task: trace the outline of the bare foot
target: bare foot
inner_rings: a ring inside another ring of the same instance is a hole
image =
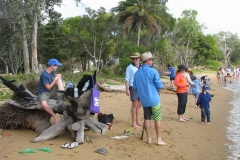
[[[185,122],[187,121],[183,119],[179,119],[179,122]]]
[[[138,126],[143,126],[143,124],[141,123],[137,123]]]
[[[206,124],[203,122],[201,122],[201,124]]]
[[[151,144],[152,143],[152,139],[150,137],[147,142],[146,140],[147,145],[148,144]]]
[[[141,127],[136,124],[134,126],[132,123],[132,127],[136,128],[140,128]]]
[[[156,145],[161,146],[166,145],[166,143],[162,141],[160,141],[156,143],[158,144]]]
[[[210,124],[210,122],[205,123],[208,124]]]
[[[185,118],[184,116],[183,118],[185,121],[189,121],[189,119]]]
[[[55,119],[55,124],[59,123],[59,119],[57,117],[53,118]]]

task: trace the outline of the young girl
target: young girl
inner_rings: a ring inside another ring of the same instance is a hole
[[[211,96],[207,91],[207,90],[211,90],[211,88],[209,86],[205,85],[202,87],[202,91],[199,95],[197,102],[197,106],[200,107],[201,111],[201,124],[204,124],[205,122],[205,117],[207,117],[207,123],[205,124],[210,124],[210,106],[209,102],[213,101],[212,100]]]
[[[193,83],[197,84],[195,85],[196,86],[192,85],[190,87],[189,93],[192,93],[194,95],[195,99],[195,104],[197,104],[197,102],[200,91],[200,88],[204,87],[203,86],[201,82],[200,83],[200,79],[199,81],[195,75],[191,77],[191,78],[193,82]],[[197,105],[195,106],[197,109]]]

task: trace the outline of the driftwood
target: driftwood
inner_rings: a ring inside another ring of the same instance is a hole
[[[123,90],[124,89],[120,90],[122,89],[116,89],[108,88],[103,85],[99,83],[97,83],[100,90],[101,89],[103,91],[112,93],[113,91],[114,93],[117,92],[125,93],[125,89]],[[166,90],[170,91],[175,92],[174,88],[164,85],[165,86],[161,89]]]
[[[66,131],[70,131],[74,141],[78,142],[80,144],[84,143],[84,132],[85,128],[93,130],[96,133],[105,134],[103,133],[107,132],[108,125],[98,122],[94,121],[92,117],[93,114],[89,112],[90,105],[92,85],[92,76],[88,75],[84,75],[82,79],[79,82],[77,86],[79,94],[79,98],[73,98],[73,88],[68,88],[65,92],[63,97],[59,104],[56,99],[50,99],[48,103],[54,112],[63,115],[59,123],[52,125],[50,124],[50,120],[51,116],[46,112],[43,109],[41,105],[38,100],[38,97],[32,93],[36,93],[36,86],[31,89],[27,89],[23,84],[16,86],[12,83],[15,81],[9,81],[0,76],[0,79],[4,85],[11,89],[14,93],[13,98],[9,100],[4,104],[0,108],[0,128],[7,129],[15,129],[19,128],[24,129],[32,129],[40,134],[30,142],[37,142],[44,141],[52,139],[57,136],[59,136]],[[90,83],[87,90],[83,92],[82,89],[84,85],[89,79]],[[39,84],[36,81],[28,83],[32,84]],[[96,83],[96,71],[93,76]],[[21,117],[13,119],[12,114],[16,117]]]

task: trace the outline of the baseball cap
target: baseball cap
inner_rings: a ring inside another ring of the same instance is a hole
[[[211,90],[211,89],[208,85],[204,85],[202,88],[202,90]]]
[[[62,63],[61,63],[56,59],[53,58],[49,60],[48,63],[49,66],[54,65],[56,65],[60,67],[61,65],[62,67]]]

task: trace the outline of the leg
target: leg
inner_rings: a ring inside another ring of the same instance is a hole
[[[147,143],[150,144],[152,143],[151,132],[151,120],[145,120],[144,123],[147,136]]]
[[[141,103],[138,99],[137,103],[136,116],[136,123],[138,126],[142,126],[142,124],[140,120],[140,116],[142,107],[141,108]]]
[[[44,110],[54,117],[55,123],[58,123],[59,121],[58,117],[56,115],[53,111],[51,107],[48,105],[47,101],[42,101],[41,104]]]
[[[188,121],[188,119],[184,117],[184,115],[186,108],[187,101],[188,95],[187,91],[186,93],[183,93],[183,101],[184,99],[183,106],[183,111],[182,118],[186,121]]]
[[[58,79],[55,84],[57,85],[59,91],[64,91],[64,87],[63,84],[62,79]]]
[[[161,121],[159,120],[157,121],[155,121],[155,128],[157,136],[157,145],[164,145],[167,144],[163,142],[161,138]]]
[[[205,123],[205,109],[203,108],[201,108],[201,122],[202,124]]]
[[[151,107],[152,113],[152,117],[155,123],[155,127],[157,138],[157,145],[163,145],[167,144],[163,142],[161,138],[161,126],[162,114],[162,110],[160,102],[159,103],[159,104],[155,106]]]
[[[211,120],[210,122],[210,109],[206,109],[207,122],[207,124],[210,124]]]
[[[183,114],[183,112],[184,108],[183,110],[184,102],[184,98],[183,100],[184,96],[183,93],[177,93],[178,101],[178,107],[177,112],[179,119],[179,121],[184,122],[185,121],[182,116]]]
[[[151,108],[153,107],[145,107],[143,108],[144,112],[144,123],[147,136],[147,143],[150,144],[152,143],[151,132],[151,122],[152,112]]]
[[[135,127],[139,127],[136,122],[137,118],[136,120],[137,116],[137,111],[138,105],[138,101],[134,100],[133,102],[132,100],[132,111],[131,109],[132,117],[132,126]]]

